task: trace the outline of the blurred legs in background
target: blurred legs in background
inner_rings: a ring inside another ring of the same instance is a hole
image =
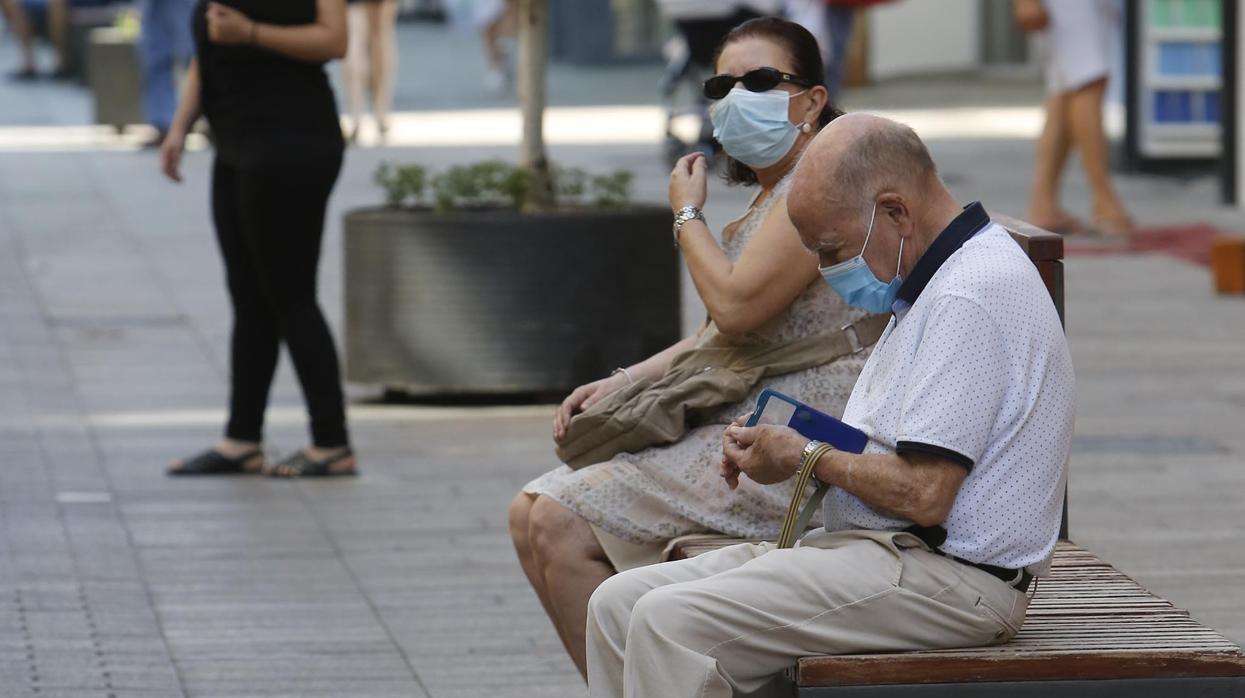
[[[517,30],[517,0],[491,0],[482,3],[478,10],[478,17],[482,30],[482,36],[489,65],[485,76],[486,86],[495,91],[500,91],[508,85],[512,75],[509,54],[505,42],[515,37]]]
[[[1029,220],[1036,225],[1060,233],[1085,233],[1085,225],[1062,209],[1059,204],[1060,178],[1070,150],[1075,146],[1088,179],[1092,197],[1092,229],[1105,234],[1118,235],[1132,233],[1135,225],[1115,191],[1110,178],[1107,140],[1103,124],[1103,106],[1109,70],[1109,49],[1116,25],[1113,6],[1108,0],[1042,0],[1048,18],[1049,50],[1047,81],[1046,122],[1037,146],[1034,181],[1030,199]]]
[[[382,141],[387,136],[397,61],[395,29],[398,10],[398,0],[362,0],[349,6],[349,47],[342,67],[351,121],[349,139],[353,142],[358,136],[366,93],[371,95],[373,116]]]
[[[0,0],[0,8],[10,31],[19,45],[22,56],[22,63],[20,68],[10,73],[10,77],[21,80],[32,79],[37,76],[30,21],[18,0]]]
[[[826,83],[831,101],[836,101],[840,98],[844,65],[856,15],[856,8],[852,6],[843,6],[827,5],[825,9],[826,15],[826,31],[829,44],[829,55],[826,64]]]
[[[190,29],[194,0],[140,0],[138,5],[141,16],[139,51],[142,73],[142,96],[144,113],[148,121],[159,133],[158,143],[170,127],[177,104],[177,68],[188,64],[193,54],[193,42]]]
[[[1061,175],[1071,148],[1075,145],[1088,179],[1091,191],[1094,228],[1106,234],[1127,234],[1135,226],[1113,187],[1109,170],[1108,145],[1102,121],[1103,100],[1107,82],[1104,78],[1073,91],[1052,95],[1046,102],[1046,122],[1038,143],[1029,217],[1035,225],[1062,233],[1085,232],[1084,226],[1073,216],[1062,209],[1058,203]]]
[[[34,49],[35,31],[34,24],[22,0],[0,0],[0,8],[20,48],[22,55],[22,67],[9,74],[13,79],[28,80],[37,78],[37,68]],[[55,65],[52,75],[57,79],[68,77],[67,45],[68,27],[68,10],[66,0],[47,0],[45,5],[47,32],[55,53]]]

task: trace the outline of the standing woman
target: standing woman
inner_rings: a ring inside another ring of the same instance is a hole
[[[211,193],[213,214],[234,311],[231,357],[230,415],[223,439],[207,451],[171,465],[170,475],[197,475],[260,472],[265,466],[261,448],[263,419],[280,343],[284,341],[294,362],[311,418],[312,443],[266,471],[276,477],[354,475],[355,459],[348,440],[338,360],[329,329],[316,300],[316,276],[327,201],[342,165],[343,140],[334,98],[323,68],[325,61],[344,56],[347,44],[345,0],[228,0],[229,4],[201,0],[193,15],[197,57],[188,71],[185,91],[161,153],[163,172],[180,183],[179,165],[186,134],[201,113],[208,118],[216,140]]]
[[[365,90],[372,99],[372,111],[378,133],[382,141],[387,137],[396,68],[396,49],[395,30],[398,7],[398,0],[348,0],[348,49],[342,65],[351,119],[350,141],[354,142],[357,138],[361,123]]]

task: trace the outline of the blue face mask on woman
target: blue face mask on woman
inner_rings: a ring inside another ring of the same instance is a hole
[[[899,272],[902,260],[903,238],[901,237],[895,277],[891,282],[887,283],[878,279],[868,266],[862,256],[872,232],[876,210],[876,203],[872,212],[866,237],[860,254],[846,261],[827,267],[819,267],[823,278],[835,292],[839,294],[848,305],[873,313],[881,313],[890,312],[895,301],[902,282]]]
[[[778,88],[764,92],[752,92],[742,87],[736,87],[710,107],[709,113],[714,129],[713,135],[729,156],[749,167],[759,169],[772,166],[789,153],[798,135],[798,128],[789,121],[789,101],[794,95]]]

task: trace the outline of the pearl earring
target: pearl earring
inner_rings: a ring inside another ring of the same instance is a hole
[[[806,134],[811,132],[811,126],[808,122],[804,122],[801,126],[801,131]]]

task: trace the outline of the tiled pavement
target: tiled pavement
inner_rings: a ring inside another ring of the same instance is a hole
[[[207,155],[190,155],[182,188],[158,180],[152,154],[87,152],[0,153],[0,696],[583,696],[582,688],[516,566],[505,532],[505,504],[521,483],[550,465],[547,408],[454,409],[373,405],[356,386],[352,420],[365,476],[354,482],[290,483],[247,478],[184,482],[159,475],[164,462],[213,439],[222,418],[228,314],[206,208]],[[1245,546],[1245,456],[1245,301],[1211,296],[1205,270],[1162,256],[1073,258],[1068,265],[1068,327],[1078,374],[1078,434],[1073,462],[1071,518],[1073,537],[1239,641],[1245,641]],[[944,139],[931,144],[946,176],[963,197],[981,197],[993,210],[1022,211],[1030,148],[1024,141]],[[1120,185],[1142,218],[1161,222],[1211,220],[1231,226],[1240,216],[1215,207],[1213,181],[1130,178]],[[374,162],[387,157],[441,163],[512,153],[509,149],[352,150],[333,204],[333,222],[344,209],[377,200],[367,181]],[[665,181],[655,146],[561,147],[554,156],[568,164],[633,168],[642,198],[660,200]],[[19,112],[62,124],[85,111],[81,97],[41,87],[26,92],[0,85],[0,113],[23,99]],[[297,389],[283,366],[270,415],[270,445],[288,452],[304,439]],[[333,324],[340,328],[340,231],[334,222],[326,240],[321,294]],[[715,221],[742,206],[744,193],[714,185]],[[1085,203],[1075,174],[1068,184],[1074,205]],[[689,299],[684,312],[693,323],[699,311]]]

